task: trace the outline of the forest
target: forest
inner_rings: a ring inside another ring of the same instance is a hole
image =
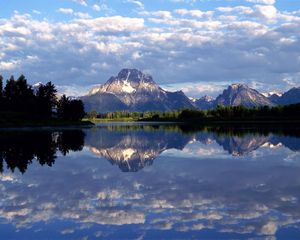
[[[64,95],[59,98],[57,96],[57,90],[54,84],[50,82],[43,84],[39,84],[39,86],[35,88],[28,84],[24,75],[22,75],[16,79],[12,75],[3,85],[3,77],[0,75],[0,125],[7,125],[16,123],[27,122],[36,123],[46,121],[58,122],[65,121],[79,121],[85,116],[84,106],[81,100],[71,99]]]

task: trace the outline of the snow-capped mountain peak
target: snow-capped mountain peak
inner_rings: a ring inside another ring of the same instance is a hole
[[[191,101],[181,91],[175,92],[169,92],[164,90],[158,85],[154,81],[151,75],[142,72],[136,69],[122,69],[117,76],[111,78],[104,84],[93,88],[88,95],[82,98],[84,100],[87,110],[91,109],[98,109],[99,112],[107,111],[104,106],[98,106],[100,105],[95,103],[98,102],[102,105],[106,104],[111,111],[129,110],[136,111],[150,111],[154,110],[163,111],[186,108],[193,108]]]
[[[155,83],[150,75],[142,73],[141,71],[134,69],[122,69],[116,77],[111,77],[105,84],[94,87],[89,93],[89,95],[92,95],[97,93],[101,93],[124,94],[134,94],[135,92],[143,90],[156,91],[160,90],[159,86]]]

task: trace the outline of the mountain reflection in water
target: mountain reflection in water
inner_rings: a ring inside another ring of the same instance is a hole
[[[263,128],[259,131],[252,128],[234,128],[223,126],[196,128],[190,126],[162,125],[102,125],[91,129],[32,131],[2,131],[0,135],[0,149],[2,160],[2,172],[0,176],[0,225],[1,239],[170,239],[300,239],[300,146],[298,129]]]
[[[85,145],[94,155],[107,159],[112,165],[116,165],[124,172],[135,172],[153,164],[154,159],[167,150],[174,149],[182,151],[186,146],[192,142],[197,142],[203,145],[209,145],[215,142],[231,155],[236,156],[242,156],[248,154],[262,147],[269,148],[277,148],[284,147],[296,152],[300,150],[300,131],[296,129],[291,130],[265,129],[246,129],[206,127],[202,128],[195,128],[182,125],[140,125],[105,125],[99,126],[91,130],[82,130],[78,129],[74,130],[48,131],[5,131],[0,134],[0,171],[3,172],[3,162],[13,173],[16,168],[23,173],[27,170],[28,165],[35,160],[42,165],[47,165],[51,167],[55,162],[56,156],[58,152],[65,155],[72,151],[81,151]]]
[[[134,172],[152,164],[154,159],[166,150],[173,149],[182,150],[191,142],[198,142],[207,145],[215,142],[230,154],[234,156],[241,156],[252,152],[261,147],[265,147],[274,148],[283,146],[293,151],[300,151],[300,131],[298,137],[298,132],[294,129],[290,131],[285,130],[273,133],[271,130],[265,129],[261,132],[256,129],[237,129],[201,128],[189,128],[188,126],[172,125],[163,125],[159,126],[155,125],[121,126],[111,125],[113,126],[103,126],[94,131],[86,137],[85,145],[89,147],[90,151],[96,155],[108,159],[113,165],[117,165],[123,172]]]

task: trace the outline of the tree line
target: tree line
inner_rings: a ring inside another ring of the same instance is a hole
[[[253,108],[248,108],[244,106],[218,106],[214,109],[207,110],[187,109],[180,110],[176,111],[162,112],[158,111],[140,112],[130,112],[126,111],[103,113],[98,113],[95,111],[89,112],[87,115],[88,118],[115,119],[130,119],[142,121],[169,121],[192,122],[196,122],[203,121],[207,122],[220,121],[254,121],[291,120],[295,120],[300,121],[300,102],[299,104],[295,104],[283,106],[278,106],[270,107],[266,106]]]
[[[209,121],[207,120],[214,121],[255,121],[290,120],[300,120],[300,103],[297,104],[294,104],[283,106],[280,105],[272,107],[265,106],[252,108],[248,108],[244,106],[218,106],[217,108],[209,110],[191,110],[187,109],[180,112],[177,119],[184,121]]]
[[[77,121],[82,119],[85,115],[84,106],[81,100],[71,99],[64,95],[58,99],[57,94],[57,90],[54,84],[51,82],[44,84],[40,84],[36,89],[27,83],[27,79],[22,75],[16,79],[12,76],[7,80],[5,86],[3,83],[3,78],[0,74],[0,118],[12,119],[41,120],[55,119]]]

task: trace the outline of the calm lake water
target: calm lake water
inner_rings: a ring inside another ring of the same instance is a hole
[[[0,180],[0,239],[190,239],[300,239],[300,130],[295,127],[284,129],[276,127],[261,128],[222,126],[206,128],[170,125],[124,124],[107,124],[88,129],[67,129],[20,130],[0,131],[0,153],[2,157]]]

